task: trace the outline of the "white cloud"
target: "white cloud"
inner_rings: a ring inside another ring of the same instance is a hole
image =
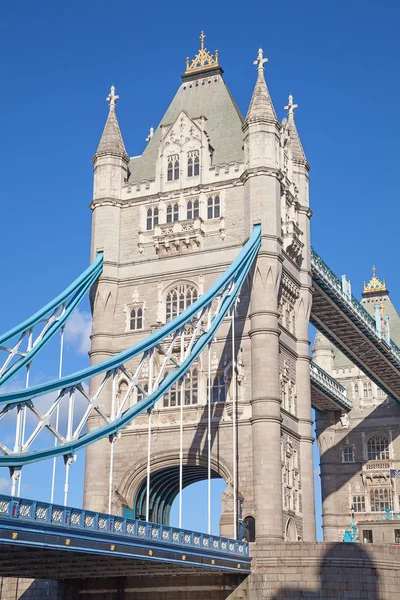
[[[89,352],[90,348],[90,338],[92,323],[91,313],[84,311],[82,311],[77,308],[68,319],[65,330],[65,340],[70,345],[80,354],[85,354]]]

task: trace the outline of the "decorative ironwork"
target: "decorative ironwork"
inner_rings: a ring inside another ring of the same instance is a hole
[[[71,512],[70,521],[71,519],[71,524],[74,525],[78,526],[81,525],[81,515],[78,513],[74,513],[76,512],[72,513]]]
[[[52,512],[52,521],[58,523],[62,523],[62,519],[63,515],[62,511],[58,509],[53,509]]]
[[[118,532],[122,532],[123,528],[123,522],[118,520],[115,520],[114,523],[114,531]]]
[[[210,536],[195,532],[173,528],[152,523],[148,524],[138,521],[129,520],[119,517],[110,517],[114,520],[113,529],[107,533],[113,535],[146,538],[150,538],[149,541],[158,540],[162,543],[172,543],[182,547],[187,546],[214,550],[218,552],[248,556],[248,544],[243,542],[239,543],[216,536]],[[56,523],[61,523],[67,528],[94,529],[97,522],[97,532],[101,531],[103,536],[110,519],[109,515],[99,513],[85,514],[84,510],[73,508],[54,507],[50,504],[42,504],[31,510],[35,505],[32,501],[0,495],[0,513],[7,516],[2,518],[35,522],[47,521],[51,510],[51,522]]]
[[[332,377],[327,373],[313,361],[311,361],[310,368],[310,375],[312,384],[317,386],[316,387],[320,390],[343,409],[349,411],[352,407],[352,401],[347,396],[346,388],[340,384],[337,380]]]
[[[386,279],[379,280],[376,276],[376,269],[374,265],[372,268],[372,276],[368,284],[364,281],[364,286],[363,293],[366,294],[380,292],[387,292],[386,283]]]
[[[94,528],[94,516],[88,515],[85,517],[84,524],[85,522],[85,527],[90,528]]]
[[[40,506],[36,508],[36,519],[39,520],[47,520],[47,508],[41,507]]]
[[[24,517],[30,517],[31,507],[31,505],[25,504],[20,504],[19,507],[18,512],[19,516]]]
[[[128,523],[126,528],[126,532],[129,534],[134,534],[134,524],[132,523]]]
[[[191,62],[189,56],[186,60],[186,69],[185,74],[188,74],[208,69],[211,69],[219,66],[219,52],[217,49],[215,52],[215,56],[206,49],[204,43],[206,37],[203,30],[200,35],[200,39],[201,45],[200,49],[193,60]]]
[[[133,421],[135,417],[152,409],[161,398],[186,374],[215,335],[223,320],[234,304],[260,247],[261,233],[260,226],[255,226],[252,234],[243,249],[223,275],[201,296],[186,304],[185,310],[144,340],[112,357],[78,372],[44,384],[0,395],[0,419],[6,415],[15,417],[17,433],[21,427],[17,417],[22,413],[18,408],[22,406],[30,416],[36,421],[29,434],[18,447],[10,449],[0,440],[0,465],[14,468],[49,458],[74,452],[107,436],[113,435]],[[98,400],[108,383],[116,378],[127,381],[125,393],[114,405],[115,409],[112,415],[105,414]],[[68,404],[68,423],[56,425],[56,411],[62,407]],[[40,445],[40,438],[45,438],[49,432],[58,443],[46,448]],[[94,415],[98,416],[99,427],[92,429],[86,427],[89,419]],[[175,358],[180,352],[182,336],[185,350],[183,360],[179,361]],[[77,396],[86,404],[84,414],[77,417],[77,411],[81,409],[81,403],[76,401]],[[126,365],[135,359],[138,366],[131,374]],[[142,394],[139,401],[131,405],[130,400],[135,392]],[[98,383],[88,388],[86,381],[98,377]],[[35,401],[40,397],[40,404]]]

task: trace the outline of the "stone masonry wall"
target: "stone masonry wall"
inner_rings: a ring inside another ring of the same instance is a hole
[[[57,596],[55,582],[33,582],[31,587],[21,593],[17,591],[16,580],[4,580],[0,600],[46,598],[53,600],[74,600],[78,597],[103,600],[281,600],[285,599],[298,600],[334,599],[339,600],[397,600],[399,596],[400,576],[400,547],[392,546],[334,543],[306,543],[269,544],[256,550],[253,562],[253,573],[242,581],[238,575],[193,575],[181,576],[172,575],[135,577],[131,575],[125,578],[71,581],[63,585],[64,591]],[[27,589],[23,580],[19,580],[18,590]]]

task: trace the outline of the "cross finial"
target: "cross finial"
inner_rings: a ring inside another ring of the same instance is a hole
[[[298,105],[293,103],[293,96],[290,94],[288,98],[288,105],[287,105],[283,108],[286,110],[288,110],[288,117],[294,117],[294,111],[297,107],[298,109]]]
[[[201,50],[204,50],[204,42],[206,35],[205,37],[204,31],[201,31],[200,37],[201,45]]]
[[[116,103],[119,98],[119,96],[115,94],[115,87],[113,84],[110,89],[110,92],[106,99],[107,102],[109,102],[110,109],[114,110],[116,105]]]
[[[257,68],[257,69],[259,72],[264,70],[264,63],[268,62],[268,58],[264,58],[263,55],[263,51],[261,47],[260,47],[258,51],[257,59],[253,62],[254,65],[258,65]]]
[[[372,276],[375,277],[376,277],[376,268],[373,264],[372,269]]]

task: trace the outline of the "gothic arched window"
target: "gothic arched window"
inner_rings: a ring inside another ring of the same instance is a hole
[[[192,151],[188,153],[188,160],[187,167],[188,165],[187,171],[188,177],[197,176],[199,175],[199,152],[197,149],[196,151]]]
[[[368,384],[368,397],[372,397],[373,393],[372,395],[372,384],[370,381]]]
[[[357,383],[355,383],[354,386],[354,392],[355,398],[358,398],[359,396],[359,387]]]
[[[371,512],[385,512],[387,509],[392,510],[392,496],[390,488],[375,488],[370,490],[370,502]]]
[[[194,365],[187,374],[184,379],[184,405],[192,405],[198,403],[198,370],[196,365]],[[180,406],[181,402],[181,382],[177,381],[166,393],[163,398],[163,407],[171,407]]]
[[[193,200],[189,200],[187,204],[187,219],[194,219],[199,217],[199,201],[197,198]]]
[[[220,403],[218,402],[224,403],[226,400],[226,394],[225,379],[223,374],[217,374],[211,379],[211,402],[216,403]]]
[[[178,180],[179,178],[179,157],[176,153],[176,155],[172,155],[168,156],[167,173],[167,181]]]
[[[363,386],[363,397],[366,398],[368,397],[368,388],[367,383],[364,383]]]
[[[220,199],[219,195],[214,195],[216,196],[211,196],[208,198],[207,205],[207,217],[208,219],[219,218],[220,216]]]
[[[117,412],[121,405],[124,400],[128,390],[128,382],[124,380],[119,383],[117,394],[116,397],[116,410]],[[124,405],[124,409],[128,407],[129,405],[129,397]]]
[[[143,309],[140,307],[136,308],[131,309],[130,316],[130,330],[139,330],[143,328]]]
[[[368,439],[367,444],[367,460],[389,460],[389,442],[388,438],[384,435],[374,435]]]
[[[255,540],[256,533],[255,528],[255,521],[254,517],[250,516],[248,516],[244,518],[243,522],[244,528],[244,532],[243,539],[247,541],[248,542],[254,542]]]
[[[193,285],[187,284],[179,284],[168,292],[166,298],[166,321],[170,321],[179,314],[196,301],[198,297],[198,291]]]
[[[155,225],[158,225],[158,221],[159,213],[157,206],[153,208],[149,208],[147,211],[146,228],[148,231],[154,229]]]
[[[179,220],[179,207],[178,203],[174,203],[176,204],[169,204],[167,207],[166,213],[167,223],[170,223],[175,222]]]

